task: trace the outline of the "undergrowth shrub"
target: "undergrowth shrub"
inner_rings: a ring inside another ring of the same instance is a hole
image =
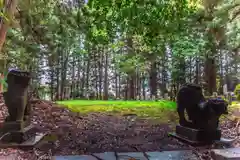
[[[236,96],[238,101],[240,101],[240,84],[236,85],[234,92],[234,93]]]

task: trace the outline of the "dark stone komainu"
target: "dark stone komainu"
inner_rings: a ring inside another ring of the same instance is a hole
[[[23,72],[12,70],[8,73],[7,78],[8,90],[3,94],[6,106],[7,106],[9,115],[6,119],[5,121],[8,122],[13,122],[20,125],[17,127],[12,129],[23,129],[24,125],[24,124],[29,125],[30,123],[30,117],[29,119],[30,113],[30,104],[28,104],[29,100],[28,93],[28,87],[30,82],[31,76],[30,78],[30,73],[26,72]]]
[[[221,131],[218,129],[219,119],[222,114],[227,114],[227,107],[228,105],[226,101],[218,99],[211,99],[205,100],[200,86],[195,84],[184,84],[180,89],[177,96],[177,110],[179,117],[179,124],[176,128],[176,134],[170,134],[178,138],[193,144],[206,144],[214,142],[216,140],[220,140],[221,136]],[[185,110],[186,111],[188,119],[185,116]]]
[[[30,72],[26,72],[15,70],[11,70],[7,76],[7,81],[8,87],[7,91],[3,93],[4,100],[6,105],[8,109],[9,116],[5,120],[5,121],[0,129],[1,136],[0,139],[0,146],[3,147],[27,147],[35,145],[39,141],[44,137],[44,134],[37,135],[37,129],[30,124],[31,120],[30,121],[31,105],[29,102],[28,90],[31,78]]]

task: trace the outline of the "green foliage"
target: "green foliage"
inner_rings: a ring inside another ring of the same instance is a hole
[[[16,19],[19,23],[19,27],[9,30],[4,52],[9,55],[8,63],[22,69],[26,69],[36,71],[38,67],[38,63],[43,57],[47,59],[47,64],[53,73],[56,69],[62,77],[66,77],[72,65],[69,63],[75,55],[76,61],[89,62],[91,69],[103,57],[107,54],[117,73],[121,73],[122,80],[133,73],[137,73],[141,76],[145,76],[149,73],[152,63],[163,61],[167,65],[163,65],[170,74],[173,83],[181,84],[184,80],[186,71],[185,69],[195,67],[189,66],[189,62],[198,59],[202,61],[207,53],[211,52],[211,44],[216,45],[214,41],[209,42],[209,34],[208,29],[215,29],[222,28],[226,29],[224,36],[224,44],[225,48],[237,48],[239,45],[239,22],[235,20],[230,22],[228,13],[225,9],[236,10],[234,5],[230,5],[230,2],[225,1],[217,6],[212,15],[212,19],[208,20],[204,11],[198,8],[199,0],[167,0],[150,1],[134,0],[130,1],[126,0],[121,1],[109,0],[89,0],[87,4],[82,1],[68,1],[50,0],[26,1],[19,1],[18,10],[19,17]],[[167,51],[171,57],[171,62],[165,62]],[[81,72],[85,71],[84,67],[80,67]],[[132,45],[127,41],[132,40]],[[161,70],[158,63],[158,71]]]
[[[240,84],[236,85],[234,92],[234,93],[237,97],[237,100],[240,101]]]
[[[7,81],[6,83],[7,77],[7,72],[4,72],[3,76],[3,80],[1,77],[0,82],[3,86],[3,91],[6,91],[8,86]]]

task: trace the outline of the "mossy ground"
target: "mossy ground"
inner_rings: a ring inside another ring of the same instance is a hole
[[[121,100],[117,101],[111,100],[113,101],[88,100],[68,100],[66,101],[58,101],[57,103],[62,105],[74,112],[78,112],[82,114],[93,113],[104,113],[116,115],[136,115],[141,118],[156,120],[157,122],[161,121],[162,122],[176,122],[178,118],[176,110],[176,104],[175,102],[163,100],[159,101],[123,101]],[[228,108],[232,111],[232,107]],[[233,102],[233,104],[235,104],[238,102]],[[232,105],[232,106],[236,106],[237,105]]]
[[[116,101],[106,101],[92,100],[94,101],[86,100],[70,100],[66,101],[58,101],[57,103],[63,105],[68,108],[72,111],[75,112],[79,112],[83,114],[91,113],[94,112],[98,112],[112,114],[117,114],[124,115],[133,114],[138,116],[139,117],[153,119],[163,121],[172,121],[177,118],[175,118],[176,103],[171,101],[167,101],[163,100],[159,101],[120,101],[122,100]]]

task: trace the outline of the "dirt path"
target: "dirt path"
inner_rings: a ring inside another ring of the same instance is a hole
[[[172,131],[172,126],[169,124],[155,124],[148,120],[138,119],[133,116],[114,116],[105,114],[95,113],[89,114],[85,116],[70,112],[67,109],[61,108],[47,101],[36,101],[32,104],[34,105],[32,119],[32,123],[37,125],[40,130],[48,133],[53,136],[48,137],[48,143],[43,144],[31,151],[25,151],[9,149],[0,149],[0,155],[16,154],[19,158],[31,160],[36,159],[48,159],[51,155],[82,154],[111,151],[123,152],[132,151],[146,151],[188,149],[192,148],[174,139],[168,137],[168,132]],[[234,123],[227,122],[223,126],[225,134],[229,135],[229,133],[234,134],[233,130],[230,129],[234,127]],[[1,109],[0,118],[2,121],[7,114],[6,106],[0,105]],[[235,145],[239,145],[239,141],[238,143]]]

